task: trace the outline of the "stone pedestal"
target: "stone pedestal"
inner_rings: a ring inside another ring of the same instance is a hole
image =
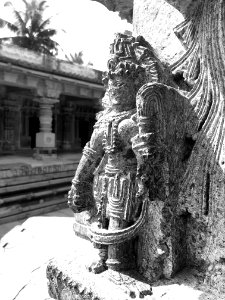
[[[62,259],[55,260],[50,262],[47,268],[48,288],[49,294],[53,299],[68,300],[79,300],[83,299],[92,300],[125,300],[134,298],[139,299],[152,299],[152,288],[148,283],[144,283],[141,277],[134,273],[124,274],[110,270],[108,270],[98,275],[88,271],[88,267],[82,264],[82,257],[71,257],[71,259],[64,260]]]
[[[224,294],[220,295],[214,291],[209,291],[207,286],[203,285],[198,281],[194,270],[186,270],[169,280],[163,279],[156,282],[151,288],[151,283],[144,281],[140,275],[134,272],[117,272],[108,270],[100,274],[94,274],[88,271],[88,267],[95,256],[94,250],[88,241],[75,237],[76,248],[71,249],[71,254],[67,253],[62,257],[50,261],[47,267],[48,291],[51,298],[59,300],[126,300],[132,299],[163,300],[224,300]],[[65,247],[68,251],[68,246],[66,243]]]
[[[40,108],[39,114],[40,126],[40,130],[41,131],[36,134],[36,146],[35,157],[40,159],[42,157],[46,156],[46,155],[50,157],[52,156],[56,157],[56,151],[55,144],[56,146],[55,137],[55,133],[52,133],[52,109],[54,104],[58,102],[59,102],[59,100],[50,98],[41,98],[36,100],[39,104]]]

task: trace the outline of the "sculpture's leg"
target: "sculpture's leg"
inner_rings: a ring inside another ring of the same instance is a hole
[[[100,259],[96,262],[92,263],[93,264],[89,267],[89,271],[94,273],[97,274],[98,274],[104,271],[108,268],[106,264],[106,262],[108,255],[108,246],[104,245],[100,245],[100,244],[93,243],[93,246],[98,249],[98,254]]]
[[[123,270],[130,269],[134,268],[135,264],[134,247],[133,242],[134,241],[130,240],[129,241],[121,243],[114,245],[109,245],[108,248],[108,258],[106,262],[107,267],[113,270],[118,271]],[[114,230],[121,229],[127,227],[127,222],[119,219],[119,218],[110,217],[109,225],[109,229]]]
[[[91,266],[89,267],[89,271],[94,273],[97,274],[98,274],[104,271],[108,268],[106,264],[106,261],[108,257],[108,246],[106,245],[95,243],[93,243],[94,248],[98,249],[99,260],[97,262],[93,262]],[[104,218],[103,217],[102,222],[99,222],[99,227],[107,229],[108,225],[108,219]]]

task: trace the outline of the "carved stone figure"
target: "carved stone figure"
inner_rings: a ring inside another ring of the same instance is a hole
[[[136,91],[134,113],[130,118],[135,123],[133,134],[129,135],[129,146],[135,155],[136,171],[130,181],[134,187],[134,196],[131,200],[131,220],[121,228],[110,229],[108,223],[112,218],[108,215],[110,200],[108,192],[100,198],[96,196],[97,207],[104,207],[99,216],[106,216],[105,228],[91,228],[90,236],[96,244],[104,249],[101,253],[105,260],[108,254],[109,263],[113,255],[120,261],[124,257],[122,251],[116,252],[123,243],[135,246],[137,269],[143,276],[151,282],[165,277],[169,280],[173,275],[177,284],[181,277],[175,274],[185,268],[183,283],[189,285],[189,279],[196,278],[196,287],[204,291],[200,298],[224,299],[225,259],[224,201],[225,197],[225,116],[224,112],[225,94],[224,76],[225,64],[224,56],[225,32],[224,18],[225,2],[220,0],[186,0],[146,0],[144,4],[140,1],[134,1],[134,33],[143,35],[156,49],[158,57],[167,65],[166,69],[156,58],[150,48],[142,40],[136,48],[136,41],[130,43],[129,49],[135,49],[130,51],[132,59],[124,59],[131,61],[145,69],[145,76],[141,85]],[[105,160],[96,171],[96,166],[100,166],[97,159],[89,182],[96,182],[107,177],[106,167],[109,163],[109,156],[104,149]],[[114,65],[113,73],[123,58],[124,42],[116,40],[113,46],[118,45],[117,61]],[[112,0],[110,7],[105,0],[104,5],[113,10],[119,10],[121,15],[127,11],[127,6]],[[110,88],[106,81],[108,93],[104,99],[105,107],[102,117],[106,116],[111,107]],[[121,176],[112,175],[112,183],[119,182],[114,186],[119,187]],[[97,186],[105,191],[109,184],[107,180]],[[144,61],[138,53],[144,53],[144,48],[148,49]],[[110,139],[105,138],[107,147]],[[71,192],[70,198],[71,206],[73,201]],[[74,187],[74,196],[78,194]],[[128,1],[131,8],[133,1]],[[127,147],[122,142],[123,150]],[[156,63],[151,65],[151,59]],[[172,71],[167,73],[167,68]],[[181,13],[176,11],[175,6]]]
[[[108,62],[108,71],[103,80],[106,87],[106,92],[102,102],[104,110],[99,113],[90,142],[85,146],[82,157],[76,172],[68,198],[68,204],[75,213],[91,209],[93,219],[97,219],[97,226],[92,226],[90,236],[95,246],[99,249],[100,261],[91,267],[92,271],[97,273],[103,271],[108,267],[115,270],[130,268],[134,266],[135,260],[134,241],[130,241],[135,235],[143,223],[148,195],[150,170],[150,156],[154,157],[155,136],[153,130],[155,120],[151,119],[151,113],[148,111],[149,107],[141,97],[137,97],[138,90],[147,82],[163,81],[162,69],[151,48],[141,37],[135,38],[118,33],[111,47],[111,56]]]

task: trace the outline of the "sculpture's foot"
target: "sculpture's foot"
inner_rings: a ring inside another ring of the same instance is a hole
[[[144,282],[140,277],[138,281],[139,274],[131,272],[127,272],[127,274],[115,271],[111,269],[110,268],[107,272],[106,277],[115,284],[123,287],[123,291],[127,294],[128,294],[130,298],[145,298],[146,295],[148,299],[150,298],[148,296],[152,296],[152,287]]]
[[[92,273],[98,274],[103,272],[108,269],[107,265],[106,265],[105,261],[99,261],[94,263],[88,268],[89,272],[94,272]]]

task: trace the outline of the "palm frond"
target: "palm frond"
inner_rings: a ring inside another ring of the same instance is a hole
[[[5,8],[6,7],[11,6],[14,8],[14,7],[11,1],[8,1],[4,3]]]
[[[18,11],[14,9],[13,12],[17,21],[19,26],[17,27],[20,27],[21,31],[21,33],[25,33],[27,32],[26,28],[26,24],[22,18],[19,11]]]
[[[65,54],[65,57],[70,63],[71,61],[67,54]]]
[[[16,32],[18,32],[19,28],[14,24],[12,24],[12,23],[0,18],[0,28],[8,27],[11,31]]]
[[[44,30],[39,32],[37,36],[41,38],[49,38],[55,35],[57,32],[55,29],[46,29]]]
[[[41,23],[39,27],[39,31],[40,31],[46,27],[46,26],[50,24],[50,19],[51,21],[52,17],[49,17],[49,18],[45,20]]]
[[[39,32],[40,23],[42,22],[42,17],[40,13],[36,11],[33,16],[31,20],[30,31],[35,32]]]
[[[42,12],[43,11],[45,11],[43,10],[47,8],[50,7],[46,5],[47,1],[41,1],[38,6],[38,10]]]
[[[29,38],[25,36],[18,36],[10,38],[12,39],[13,44],[17,45],[21,47],[28,48],[29,50]]]
[[[26,9],[29,5],[29,4],[26,0],[22,0],[26,7]]]
[[[9,22],[7,22],[6,26],[12,31],[16,33],[19,31],[19,28],[15,25]]]

